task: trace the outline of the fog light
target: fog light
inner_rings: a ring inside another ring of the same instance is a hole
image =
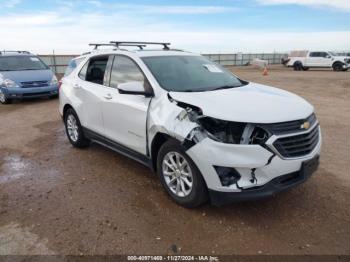
[[[233,184],[234,184],[240,180],[241,176],[234,168],[214,166],[215,169],[218,175],[221,182],[222,186],[229,186]]]

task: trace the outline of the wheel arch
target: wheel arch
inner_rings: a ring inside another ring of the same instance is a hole
[[[158,132],[154,137],[151,143],[151,155],[152,167],[155,172],[157,171],[157,161],[158,153],[160,149],[163,144],[171,139],[175,139],[169,135],[165,133]]]
[[[296,60],[295,62],[294,60],[293,66],[297,66],[295,65],[299,64],[302,66],[303,66],[302,62],[300,60]]]
[[[332,68],[337,64],[345,65],[344,64],[342,61],[336,60],[338,61],[334,61],[332,65]]]
[[[73,107],[69,104],[66,104],[63,108],[63,119],[65,119],[67,111],[69,110],[67,109],[73,109],[75,111]]]

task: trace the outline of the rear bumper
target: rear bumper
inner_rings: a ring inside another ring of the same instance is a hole
[[[224,192],[212,190],[209,190],[210,198],[212,204],[216,206],[220,206],[231,203],[236,202],[250,201],[264,198],[272,196],[277,193],[283,191],[287,190],[304,182],[315,172],[319,164],[319,155],[316,155],[315,157],[305,163],[311,163],[311,165],[306,168],[303,164],[299,171],[280,176],[275,178],[269,182],[261,186],[245,189],[240,192],[235,193],[229,192]]]
[[[33,98],[58,95],[58,85],[54,85],[50,86],[34,88],[2,88],[2,92],[4,93],[6,98],[11,99],[18,99]]]

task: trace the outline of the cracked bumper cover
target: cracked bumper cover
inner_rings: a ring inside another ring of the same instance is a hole
[[[261,186],[246,189],[238,193],[231,193],[209,190],[210,199],[213,205],[219,206],[230,203],[237,202],[248,201],[260,199],[272,196],[277,193],[287,190],[304,182],[310,177],[317,168],[319,163],[319,156],[317,155],[313,158],[303,163],[311,163],[311,167],[309,167],[306,171],[304,166],[298,171],[288,174],[277,177],[273,179],[269,182]]]
[[[295,159],[283,159],[277,155],[270,159],[275,154],[259,145],[225,144],[206,138],[189,149],[187,153],[193,160],[201,172],[206,182],[210,194],[211,200],[214,205],[220,205],[225,203],[256,199],[266,197],[300,184],[309,178],[312,174],[305,174],[302,169],[304,163],[316,158],[318,159],[321,149],[321,137],[315,149],[309,155]],[[235,169],[242,176],[237,184],[233,184],[229,186],[222,186],[222,185],[214,166],[230,167]],[[252,173],[252,169],[255,169],[256,182],[251,183]],[[294,179],[289,179],[287,183],[280,183],[280,181],[291,176]]]

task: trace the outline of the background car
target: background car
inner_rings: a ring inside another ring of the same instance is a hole
[[[14,99],[19,99],[41,97],[58,97],[58,82],[56,77],[49,67],[37,56],[27,51],[0,51],[0,103],[5,104],[9,103]]]

